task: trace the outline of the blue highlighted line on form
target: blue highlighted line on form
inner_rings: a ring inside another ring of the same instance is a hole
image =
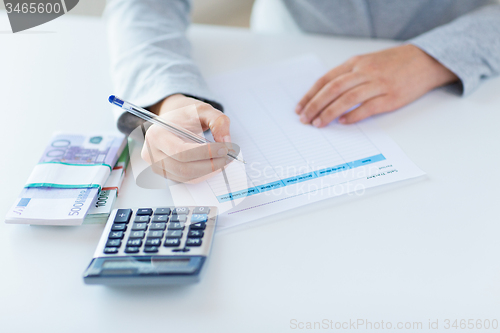
[[[299,183],[305,181],[343,171],[374,163],[387,159],[381,154],[373,156],[327,168],[303,174],[266,184],[239,191],[217,196],[218,201],[222,203],[228,201],[241,198],[252,195]]]

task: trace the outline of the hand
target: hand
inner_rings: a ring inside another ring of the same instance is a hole
[[[381,51],[354,57],[343,64],[331,70],[317,81],[297,105],[296,113],[300,115],[300,121],[305,124],[311,124],[316,127],[324,127],[336,118],[340,117],[338,121],[343,124],[355,123],[372,115],[395,110],[415,100],[429,91],[437,87],[456,81],[457,76],[426,53],[414,45],[408,44]],[[360,103],[357,108],[345,114],[344,113]]]
[[[161,127],[157,125],[153,125],[147,130],[141,155],[144,160],[152,165],[153,171],[169,179],[181,182],[195,183],[208,178],[232,161],[227,156],[228,151],[235,149],[229,142],[231,141],[229,131],[230,121],[228,117],[208,104],[180,94],[176,94],[168,97],[152,107],[151,111],[157,114],[166,121],[188,130],[198,135],[202,135],[203,131],[210,129],[216,142],[202,145],[183,139]]]

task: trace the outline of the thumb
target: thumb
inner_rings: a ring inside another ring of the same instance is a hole
[[[205,122],[209,127],[216,142],[231,142],[230,131],[230,120],[228,116],[219,111],[214,109],[203,116],[206,116],[206,122],[204,118],[201,122]]]

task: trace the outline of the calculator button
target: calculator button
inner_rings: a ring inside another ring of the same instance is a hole
[[[127,246],[136,247],[140,247],[142,244],[142,239],[129,239],[127,242]]]
[[[134,220],[134,222],[140,222],[138,223],[143,222],[148,223],[150,219],[150,217],[146,215],[137,215]]]
[[[163,231],[161,230],[153,230],[149,231],[149,232],[147,236],[149,238],[162,238],[163,236]]]
[[[172,252],[188,252],[191,250],[188,248],[180,248],[176,249],[172,249]]]
[[[129,238],[131,239],[134,238],[142,238],[140,239],[144,238],[145,234],[145,231],[132,231],[130,234]]]
[[[146,230],[147,228],[147,223],[133,223],[132,228],[132,230],[136,231],[139,230]]]
[[[195,209],[194,207],[193,214],[208,214],[210,212],[210,208],[208,207],[196,207]]]
[[[106,247],[115,247],[119,248],[121,245],[121,239],[108,239],[106,243]]]
[[[137,210],[136,215],[146,215],[148,216],[153,214],[153,210],[150,208],[141,208]]]
[[[171,230],[166,232],[166,238],[181,238],[183,233],[181,230]]]
[[[184,224],[180,222],[176,222],[172,223],[171,221],[168,226],[168,230],[183,230],[184,228]]]
[[[191,223],[206,222],[208,217],[206,214],[193,214],[191,217]]]
[[[190,225],[190,230],[204,230],[206,227],[206,223],[202,222],[198,223],[195,223]]]
[[[118,209],[114,220],[115,223],[128,223],[132,214],[132,210],[130,209]]]
[[[147,253],[153,253],[158,252],[158,247],[156,246],[146,246],[143,251]]]
[[[119,224],[114,223],[112,226],[111,230],[114,231],[125,231],[127,229],[127,225],[123,223]]]
[[[113,239],[121,239],[125,236],[124,235],[123,231],[111,231],[108,237],[108,238]]]
[[[204,232],[201,230],[190,230],[188,233],[188,237],[195,238],[202,238],[204,236]]]
[[[154,217],[153,215],[152,222],[168,222],[168,215],[155,215]]]
[[[177,207],[176,209],[175,207],[172,213],[173,214],[179,215],[184,214],[188,214],[189,212],[189,208],[185,207]]]
[[[180,239],[176,238],[170,238],[172,239],[167,238],[164,243],[164,246],[167,247],[176,247],[180,245]]]
[[[166,228],[166,223],[152,223],[150,227],[150,230],[165,230]]]
[[[172,215],[171,222],[186,222],[187,217],[185,216],[187,215]]]
[[[126,247],[125,250],[126,253],[138,253],[139,251],[139,247]]]
[[[118,252],[118,248],[116,247],[108,247],[104,248],[104,253],[107,254],[113,254]]]
[[[185,246],[201,246],[202,242],[203,241],[199,238],[187,238]]]
[[[156,208],[155,212],[153,213],[156,215],[170,215],[171,209],[169,208]]]
[[[160,246],[161,244],[161,239],[159,238],[156,238],[152,239],[147,239],[145,243],[146,246]]]

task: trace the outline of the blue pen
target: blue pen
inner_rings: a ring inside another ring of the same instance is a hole
[[[111,103],[138,117],[145,120],[158,125],[179,136],[180,137],[190,140],[196,143],[203,144],[212,143],[212,142],[204,138],[172,124],[170,124],[165,121],[157,115],[131,103],[125,101],[113,95],[111,95],[108,100]],[[228,152],[228,156],[236,160],[246,164],[244,160],[240,159],[235,155],[231,152]]]

